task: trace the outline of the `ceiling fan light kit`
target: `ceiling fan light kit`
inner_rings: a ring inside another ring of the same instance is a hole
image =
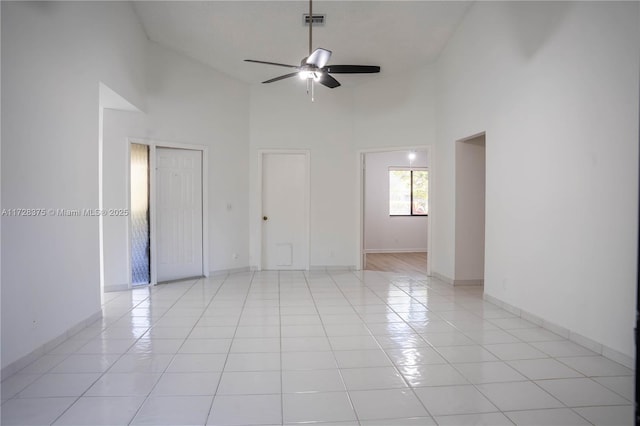
[[[298,75],[300,79],[307,81],[307,93],[311,95],[311,100],[314,101],[314,84],[318,83],[324,86],[332,89],[340,86],[340,83],[333,77],[329,74],[336,73],[354,74],[359,73],[376,73],[380,72],[380,66],[362,65],[327,65],[332,53],[330,50],[319,48],[312,50],[312,32],[314,19],[305,18],[305,22],[309,23],[309,55],[301,60],[301,64],[297,66],[273,62],[245,59],[246,62],[257,63],[296,69],[296,71],[291,73],[279,76],[262,82],[264,84],[275,82]],[[312,12],[312,0],[309,0],[309,17],[315,17]]]

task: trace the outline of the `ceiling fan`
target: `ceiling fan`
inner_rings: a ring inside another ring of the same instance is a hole
[[[271,65],[295,69],[296,71],[267,80],[262,82],[263,84],[270,83],[296,76],[298,76],[307,82],[307,93],[311,92],[312,102],[314,98],[314,83],[316,82],[332,89],[340,86],[340,84],[331,74],[335,74],[342,73],[346,74],[369,73],[376,73],[380,72],[380,66],[362,65],[327,65],[332,53],[330,50],[319,48],[312,50],[312,33],[313,23],[312,0],[309,0],[309,55],[301,60],[300,66],[258,60],[244,59],[248,62]]]

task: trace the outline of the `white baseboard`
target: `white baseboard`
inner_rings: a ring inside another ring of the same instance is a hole
[[[127,284],[120,284],[118,285],[105,285],[104,288],[104,292],[110,292],[125,291],[131,289],[131,287]]]
[[[444,275],[432,270],[431,272],[431,276],[447,284],[452,285],[453,285],[454,280],[451,278],[445,275]]]
[[[350,271],[348,272],[359,270],[355,265],[311,265],[308,270],[312,272],[323,271]],[[251,266],[248,270],[252,272],[260,272],[264,270],[256,266]],[[270,272],[277,272],[277,270],[267,270]]]
[[[312,265],[309,267],[309,271],[325,271],[329,272],[342,271],[353,271],[357,270],[356,266],[354,265]]]
[[[522,310],[514,306],[495,297],[485,293],[484,299],[514,314],[562,337],[566,338],[575,343],[605,357],[621,364],[630,369],[635,369],[635,360],[634,358],[593,340],[571,330],[553,323],[549,322],[538,316]]]
[[[211,271],[210,270],[209,277],[217,277],[224,276],[236,273],[248,272],[253,271],[253,269],[247,266],[246,267],[223,269]]]
[[[473,279],[469,280],[453,280],[453,285],[456,286],[483,286],[484,284],[484,280],[482,279]]]
[[[3,380],[13,375],[39,358],[43,355],[47,353],[66,340],[100,319],[102,318],[102,309],[86,318],[64,332],[40,346],[28,354],[2,368],[0,374],[0,379]]]
[[[425,248],[415,248],[413,249],[366,249],[365,248],[364,253],[368,254],[371,253],[377,254],[377,253],[381,254],[390,253],[427,253],[427,249]]]
[[[482,279],[462,280],[458,280],[451,278],[447,276],[434,271],[432,271],[431,276],[450,285],[455,286],[480,286],[484,285],[484,280]]]

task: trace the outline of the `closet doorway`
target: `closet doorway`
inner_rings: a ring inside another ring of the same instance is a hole
[[[194,145],[159,143],[143,140],[130,140],[130,218],[129,229],[130,251],[130,281],[132,286],[207,276],[207,245],[204,237],[207,233],[206,208],[206,148]]]

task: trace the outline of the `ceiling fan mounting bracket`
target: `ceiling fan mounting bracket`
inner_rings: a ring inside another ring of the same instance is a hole
[[[312,100],[313,98],[313,85],[314,81],[319,83],[329,88],[335,88],[341,85],[330,73],[344,73],[348,74],[363,73],[376,73],[380,72],[380,66],[356,65],[327,65],[332,53],[330,50],[320,48],[312,49],[312,32],[315,15],[313,15],[312,0],[309,0],[309,15],[305,15],[305,19],[309,26],[309,55],[302,60],[299,66],[256,60],[246,59],[244,61],[284,67],[293,68],[297,71],[264,81],[261,83],[270,83],[292,77],[296,75],[307,81],[307,85],[311,85]]]

